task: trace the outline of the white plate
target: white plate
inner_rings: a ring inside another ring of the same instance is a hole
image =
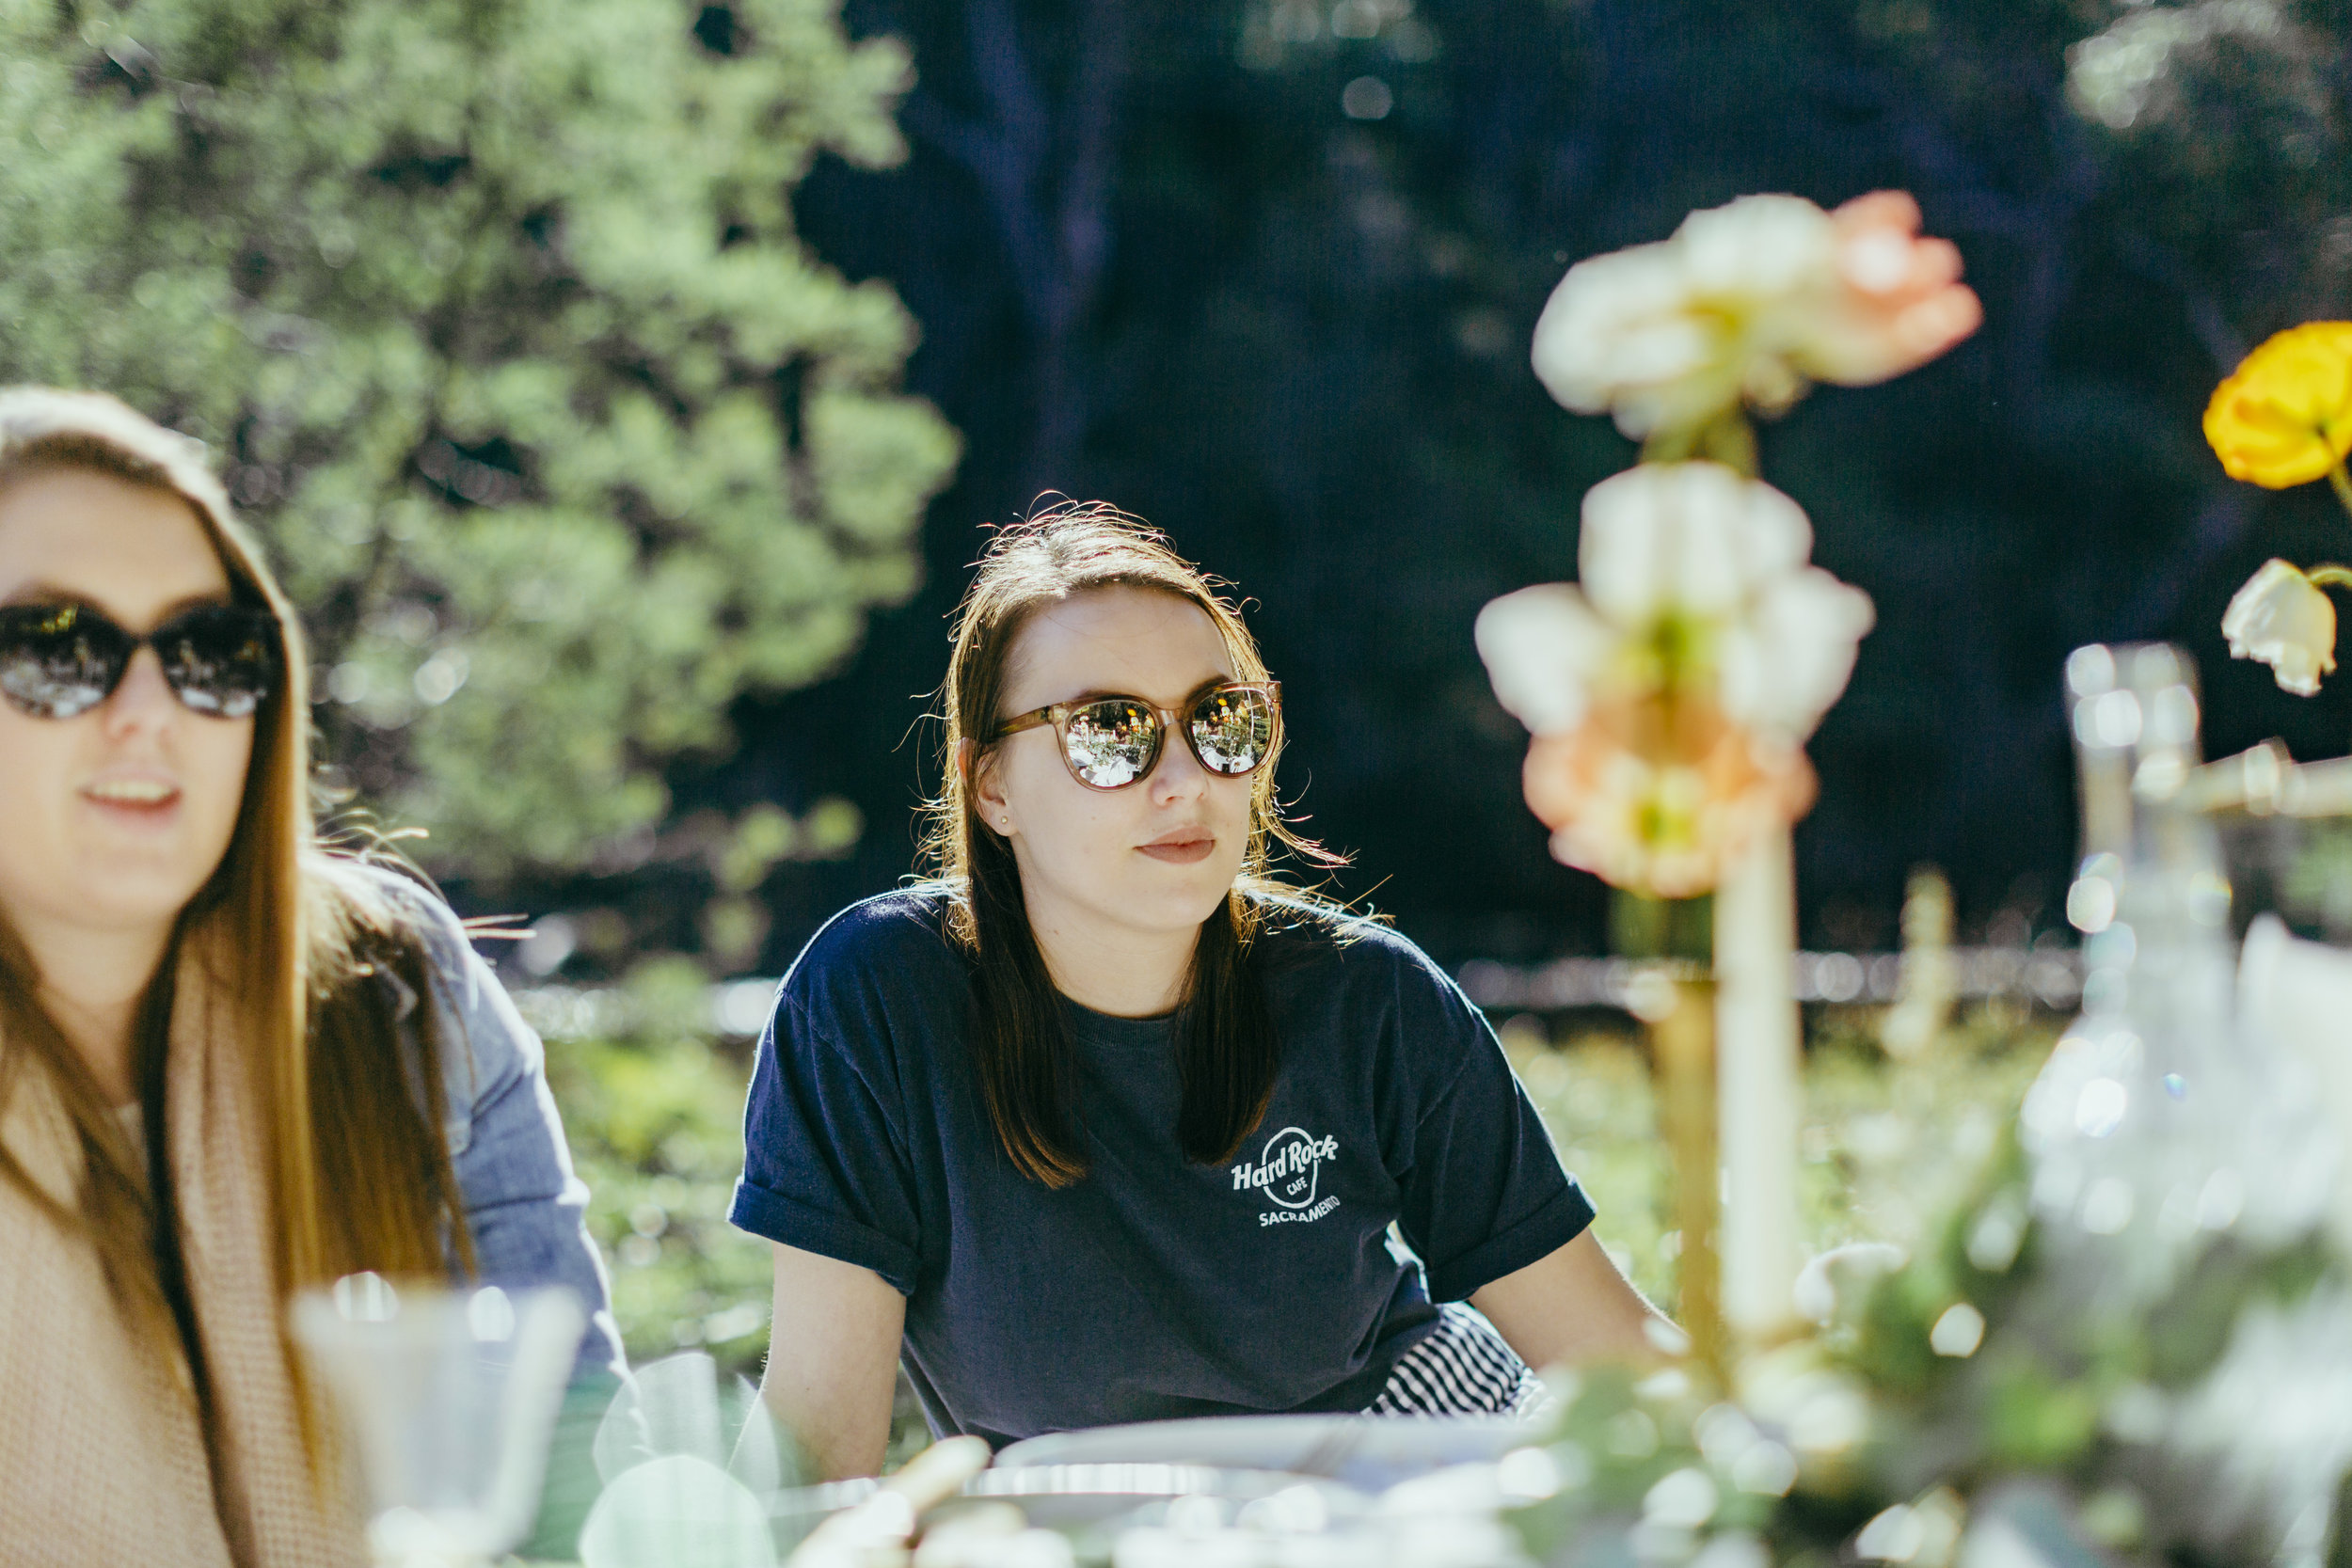
[[[1349,1518],[1369,1506],[1362,1496],[1329,1481],[1308,1481],[1284,1473],[1152,1463],[1111,1462],[1020,1465],[985,1470],[963,1487],[961,1499],[1009,1501],[1022,1508],[1031,1524],[1065,1529],[1119,1519],[1163,1519],[1167,1504],[1178,1498],[1218,1499],[1220,1520],[1230,1519],[1259,1499],[1311,1491],[1320,1495],[1315,1516],[1326,1519]],[[943,1513],[958,1505],[943,1504]]]
[[[1490,1461],[1532,1440],[1535,1428],[1509,1417],[1387,1418],[1306,1415],[1208,1418],[1125,1425],[1046,1434],[1011,1445],[995,1456],[996,1471],[1034,1465],[1198,1465],[1216,1469],[1270,1471],[1331,1479],[1374,1493],[1405,1479],[1450,1465]]]

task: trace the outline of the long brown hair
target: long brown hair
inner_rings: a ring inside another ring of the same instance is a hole
[[[1200,607],[1216,627],[1239,680],[1270,678],[1262,657],[1238,610],[1203,574],[1141,521],[1102,502],[1063,502],[996,531],[955,617],[950,662],[941,694],[946,754],[942,793],[927,804],[926,855],[949,895],[948,930],[973,962],[971,1048],[984,1102],[1006,1154],[1025,1175],[1057,1189],[1080,1180],[1089,1165],[1069,1122],[1074,1064],[1069,1022],[1028,920],[1011,847],[978,814],[975,785],[993,752],[1010,657],[1020,634],[1036,612],[1085,591],[1121,587],[1164,593]],[[1330,908],[1270,873],[1269,857],[1277,842],[1313,865],[1338,867],[1344,859],[1298,835],[1280,816],[1272,756],[1251,775],[1249,825],[1242,869],[1231,892],[1200,928],[1178,1013],[1179,1146],[1196,1164],[1221,1164],[1263,1118],[1280,1057],[1254,942],[1273,899],[1302,901],[1310,910]]]
[[[440,1056],[433,1033],[429,965],[415,922],[376,881],[319,844],[310,805],[308,659],[298,620],[194,443],[103,395],[21,388],[0,390],[0,490],[36,471],[91,470],[184,500],[217,554],[238,602],[268,610],[278,629],[281,679],[256,713],[253,746],[236,828],[221,863],[183,912],[137,1015],[135,1046],[149,1153],[144,1171],[82,1057],[37,999],[39,977],[30,953],[0,914],[0,1107],[24,1072],[45,1074],[78,1136],[87,1172],[78,1208],[56,1203],[4,1145],[0,1174],[68,1230],[87,1235],[126,1313],[158,1345],[186,1321],[166,1132],[168,1022],[182,952],[233,956],[234,973],[218,977],[232,1005],[267,1138],[275,1278],[281,1297],[357,1270],[440,1275],[452,1249],[469,1272],[473,1257],[442,1125]],[[403,1044],[404,1022],[422,1049]],[[191,1371],[203,1375],[190,1341]]]

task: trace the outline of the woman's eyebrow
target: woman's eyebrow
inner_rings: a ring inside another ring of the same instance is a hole
[[[1076,706],[1109,698],[1126,698],[1144,701],[1136,692],[1099,688],[1084,691],[1055,705]],[[1232,682],[1239,677],[1218,674],[1210,676],[1186,691],[1177,703],[1166,705],[1179,708],[1215,688]]]
[[[180,597],[167,604],[156,618],[156,626],[164,625],[176,616],[192,609],[231,605],[234,601],[233,590],[225,588],[215,590],[206,590]]]
[[[98,609],[85,594],[46,582],[35,581],[21,585],[0,597],[0,606],[32,605]]]
[[[115,618],[110,610],[84,592],[40,580],[23,584],[0,598],[0,607],[33,606],[74,607]],[[228,589],[199,591],[168,602],[154,620],[159,626],[188,609],[232,603],[232,593]]]

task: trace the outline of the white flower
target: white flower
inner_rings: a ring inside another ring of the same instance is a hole
[[[1621,634],[1593,612],[1581,590],[1565,584],[1543,584],[1518,591],[1485,606],[1475,623],[1475,641],[1501,705],[1536,735],[1564,735],[1579,727],[1588,708],[1592,685],[1621,641]]]
[[[1558,402],[1576,412],[1613,414],[1620,430],[1631,437],[1697,424],[1743,399],[1770,412],[1785,407],[1802,391],[1803,383],[1766,344],[1782,335],[1776,318],[1804,280],[1834,269],[1835,242],[1827,214],[1798,197],[1757,196],[1689,217],[1671,239],[1589,259],[1570,269],[1548,302],[1535,329],[1532,358],[1536,374]]]
[[[1812,531],[1803,510],[1782,493],[1718,464],[1644,464],[1594,486],[1583,500],[1579,585],[1542,585],[1503,596],[1481,611],[1475,635],[1500,701],[1535,734],[1563,734],[1579,726],[1598,687],[1697,678],[1729,721],[1763,734],[1795,741],[1806,737],[1846,686],[1859,640],[1874,622],[1868,596],[1808,563]],[[1697,662],[1674,672],[1655,668],[1661,657]]]
[[[2297,568],[2282,560],[2271,559],[2233,595],[2220,625],[2233,657],[2252,659],[2272,666],[2278,686],[2290,692],[2310,697],[2319,690],[2322,676],[2335,671],[2336,615],[2327,594]]]
[[[1617,885],[1675,898],[1706,891],[1758,832],[1804,814],[1815,789],[1801,744],[1842,689],[1873,611],[1867,596],[1807,563],[1812,535],[1803,511],[1780,492],[1714,463],[1645,464],[1597,485],[1584,499],[1579,585],[1550,584],[1522,590],[1488,604],[1478,618],[1476,639],[1500,701],[1535,735],[1522,777],[1529,806],[1553,831],[1552,853]]]
[[[1570,269],[1549,301],[1535,329],[1533,367],[1553,397],[1575,412],[1609,412],[1630,437],[1696,428],[1743,402],[1769,415],[1785,410],[1815,378],[1851,386],[1880,382],[1936,356],[1976,329],[1982,310],[1974,293],[1959,282],[1960,255],[1947,242],[1920,237],[1918,206],[1904,193],[1877,191],[1829,213],[1798,197],[1757,195],[1690,214],[1670,239],[1586,260]]]

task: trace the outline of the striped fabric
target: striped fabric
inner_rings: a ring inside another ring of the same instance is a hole
[[[1379,1397],[1365,1412],[1374,1416],[1533,1415],[1549,1397],[1543,1384],[1513,1351],[1484,1316],[1464,1302],[1441,1306],[1438,1326],[1398,1360]]]

